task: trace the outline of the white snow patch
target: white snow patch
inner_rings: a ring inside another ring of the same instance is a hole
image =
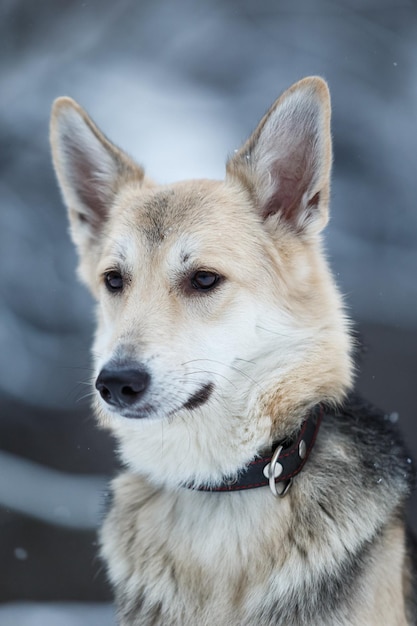
[[[3,626],[115,626],[116,624],[112,604],[98,603],[44,603],[46,604],[27,602],[20,603],[12,603],[4,605],[0,607],[0,624]]]

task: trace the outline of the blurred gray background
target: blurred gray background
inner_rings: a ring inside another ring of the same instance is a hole
[[[327,231],[327,249],[362,346],[358,351],[358,388],[399,422],[412,451],[417,457],[417,205],[417,7],[412,0],[176,0],[58,1],[0,0],[0,540],[0,622],[1,626],[68,625],[105,626],[113,623],[110,593],[96,555],[95,534],[107,477],[114,471],[113,442],[95,427],[88,405],[89,349],[92,327],[92,302],[75,277],[75,253],[68,238],[66,216],[52,171],[48,143],[48,118],[53,98],[66,94],[78,99],[112,140],[146,165],[149,175],[162,182],[191,177],[223,177],[225,157],[240,145],[281,90],[307,74],[320,74],[329,81],[333,100],[333,128],[335,156],[331,222]],[[413,504],[410,520],[417,529],[417,507]]]

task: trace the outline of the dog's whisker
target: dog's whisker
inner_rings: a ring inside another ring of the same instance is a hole
[[[184,372],[184,376],[196,375],[201,374],[206,374],[220,377],[224,379],[231,385],[236,389],[236,385],[229,379],[224,375],[214,371],[201,369],[202,370],[199,370]]]
[[[248,374],[239,368],[233,365],[229,365],[225,364],[220,361],[212,359],[204,358],[191,360],[183,364],[184,365],[191,363],[203,361],[209,362],[216,363],[224,367],[227,367],[232,370],[241,375],[257,386],[262,389],[263,388],[261,384]]]
[[[91,387],[91,383],[79,380],[80,381],[75,382],[75,383],[68,392],[67,394],[67,398],[71,398],[72,400],[77,401],[78,397],[78,395],[82,392],[80,391],[84,392],[84,387],[86,386]]]
[[[84,370],[94,372],[94,368],[85,366],[73,366],[63,365],[59,368],[65,369]]]
[[[261,388],[262,388],[262,385],[252,377],[248,374],[239,368],[238,368],[235,366],[231,365],[230,368],[234,371],[238,373],[244,377],[257,386]]]
[[[236,356],[235,361],[241,361],[245,363],[256,365],[256,361],[252,360],[249,360],[238,357],[237,358]]]
[[[258,324],[256,327],[257,328],[264,331],[272,334],[278,336],[285,337],[289,336],[287,334],[278,332],[278,331],[267,328],[262,326]]]
[[[94,397],[96,392],[94,391],[92,391],[82,395],[78,398],[77,397],[76,403],[79,403],[87,399],[87,398],[91,398]]]

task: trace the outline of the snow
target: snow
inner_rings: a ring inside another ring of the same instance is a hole
[[[39,603],[24,602],[20,603],[12,603],[0,606],[0,624],[3,626],[115,626],[114,610],[111,604],[87,603]]]

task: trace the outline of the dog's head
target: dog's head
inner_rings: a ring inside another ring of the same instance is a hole
[[[72,236],[80,255],[80,275],[98,301],[98,325],[94,347],[96,367],[96,409],[102,423],[112,428],[120,440],[123,458],[134,468],[171,482],[216,482],[222,475],[236,472],[274,438],[296,427],[305,409],[320,400],[339,401],[352,381],[349,342],[338,296],[321,251],[321,232],[327,221],[331,162],[330,105],[327,85],[319,78],[307,78],[294,85],[277,100],[246,143],[228,161],[225,181],[194,180],[159,187],[145,176],[143,169],[105,137],[73,99],[59,98],[53,106],[51,132],[54,164],[70,218]]]

